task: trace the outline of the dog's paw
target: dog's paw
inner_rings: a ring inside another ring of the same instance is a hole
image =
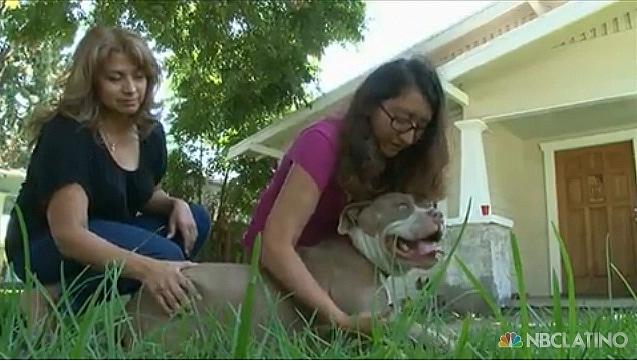
[[[428,277],[418,277],[416,280],[415,286],[416,290],[420,291],[429,287],[430,285],[430,281]]]

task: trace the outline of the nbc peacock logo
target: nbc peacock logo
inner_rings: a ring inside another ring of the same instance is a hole
[[[523,345],[522,339],[520,335],[519,335],[515,332],[508,332],[502,335],[501,335],[499,340],[498,347],[503,348],[521,348]]]

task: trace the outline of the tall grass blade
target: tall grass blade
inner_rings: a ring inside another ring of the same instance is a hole
[[[563,263],[563,267],[566,273],[567,281],[568,303],[568,333],[569,339],[573,340],[578,330],[577,319],[577,307],[575,295],[575,285],[573,267],[564,241],[555,224],[552,221],[552,227],[555,235],[560,247],[560,251]]]
[[[26,224],[23,213],[20,206],[16,203],[15,208],[21,235],[23,247],[24,260],[25,278],[25,286],[24,291],[28,295],[32,295],[34,290],[33,277],[31,271],[30,244]],[[32,317],[31,312],[27,312],[27,320],[28,324],[32,324]]]
[[[260,234],[255,238],[255,243],[252,250],[250,272],[250,279],[247,288],[245,298],[240,310],[240,322],[238,328],[238,333],[234,351],[234,359],[245,359],[247,358],[250,340],[253,307],[257,283],[259,276],[259,261],[261,253],[261,236]]]
[[[636,303],[637,301],[637,296],[635,292],[630,285],[628,281],[617,267],[612,263],[609,265],[618,276],[624,284],[627,289],[635,301]]]
[[[24,259],[25,276],[23,293],[24,292],[28,295],[32,295],[36,288],[34,284],[34,279],[31,270],[30,245],[26,224],[22,210],[20,206],[16,203],[15,209],[20,230],[20,234],[22,239]],[[32,331],[30,326],[35,324],[33,318],[35,317],[29,309],[26,313],[26,320],[27,328],[21,330],[23,331],[24,341],[27,345],[31,357],[35,357],[35,351],[32,340]],[[20,313],[25,310],[20,309]]]
[[[555,271],[556,270],[552,270],[552,292],[553,314],[554,327],[553,332],[560,333],[564,331],[563,317],[562,313],[561,296],[559,289],[559,284],[557,275]],[[560,359],[564,359],[564,348],[560,348],[559,353]]]
[[[521,322],[521,333],[523,337],[528,336],[530,319],[529,314],[529,307],[526,290],[521,257],[518,239],[513,232],[510,232],[511,237],[512,253],[514,261],[514,267],[516,272],[516,276],[518,288],[518,292],[520,297],[519,303]],[[530,348],[527,347],[523,349],[524,358],[530,359],[531,357]]]
[[[29,271],[31,270],[31,264],[29,243],[28,232],[25,221],[23,213],[20,206],[16,203],[15,209],[18,220],[21,236],[23,244],[23,251],[25,258],[25,269],[27,270],[26,275],[26,287],[29,288],[33,286],[31,282],[32,275]]]
[[[470,318],[466,316],[463,320],[461,331],[459,336],[457,345],[456,347],[454,359],[466,359],[467,357],[465,354],[465,348],[468,342],[469,334]]]
[[[464,218],[463,223],[457,237],[452,246],[449,253],[444,260],[432,277],[429,289],[431,293],[435,295],[442,280],[457,249],[464,233],[467,225],[471,207],[472,200],[470,199]]]
[[[115,358],[117,349],[116,331],[119,326],[116,311],[116,306],[120,306],[117,309],[124,309],[123,303],[117,288],[117,283],[123,271],[124,266],[123,262],[117,262],[111,272],[106,272],[106,278],[110,281],[108,282],[109,288],[107,298],[109,301],[106,305],[104,322],[109,325],[113,325],[113,327],[105,329],[107,340],[107,358],[111,359]]]
[[[98,317],[98,309],[96,306],[98,302],[99,295],[103,292],[105,292],[106,284],[106,278],[103,278],[96,290],[90,297],[89,303],[84,311],[84,314],[79,325],[79,334],[77,339],[75,342],[75,346],[71,352],[71,358],[78,359],[87,358],[84,353],[85,352],[91,351],[88,343],[91,330],[93,330]]]
[[[458,263],[461,269],[465,275],[487,304],[500,326],[501,331],[504,332],[510,331],[510,323],[504,318],[500,308],[497,304],[491,293],[486,290],[484,286],[471,271],[465,263],[458,257],[454,256],[455,259]],[[515,349],[512,350],[515,352]],[[512,356],[515,357],[515,354]],[[474,353],[476,352],[474,349]]]
[[[488,292],[484,286],[471,271],[465,263],[459,257],[455,256],[454,258],[459,265],[465,275],[487,304],[490,309],[497,320],[503,325],[506,323],[500,309],[490,292]]]
[[[605,245],[606,266],[607,282],[607,289],[609,300],[610,311],[611,315],[614,314],[613,298],[612,289],[612,274],[610,266],[612,257],[612,251],[610,243],[610,234],[608,233],[606,234]]]
[[[555,327],[555,331],[562,331],[563,329],[562,307],[561,302],[561,295],[559,289],[559,284],[557,275],[555,271],[556,270],[552,270],[552,277],[553,281],[552,288],[553,318]]]

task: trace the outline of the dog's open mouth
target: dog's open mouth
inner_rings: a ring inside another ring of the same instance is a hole
[[[407,240],[403,238],[391,235],[386,237],[387,248],[393,251],[397,256],[415,264],[428,263],[435,259],[437,255],[442,254],[442,248],[439,243],[424,239],[418,240]]]

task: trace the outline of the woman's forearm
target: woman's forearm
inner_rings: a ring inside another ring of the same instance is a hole
[[[156,187],[151,197],[144,206],[144,211],[153,214],[164,216],[169,216],[174,207],[175,201],[178,201],[180,199],[173,197],[169,196],[161,187]]]
[[[267,271],[285,287],[287,291],[291,293],[304,304],[314,310],[318,311],[319,316],[326,320],[339,323],[347,316],[335,303],[326,291],[322,289],[318,283],[311,274],[294,248],[290,246],[285,246],[281,244],[270,246],[265,238],[262,256],[262,264]]]
[[[147,272],[149,264],[154,261],[153,259],[119,247],[110,243],[89,230],[82,228],[80,229],[70,230],[62,234],[54,235],[56,242],[61,254],[82,264],[88,265],[92,268],[102,271],[106,269],[107,265],[121,262],[123,265],[123,276],[141,280]]]

